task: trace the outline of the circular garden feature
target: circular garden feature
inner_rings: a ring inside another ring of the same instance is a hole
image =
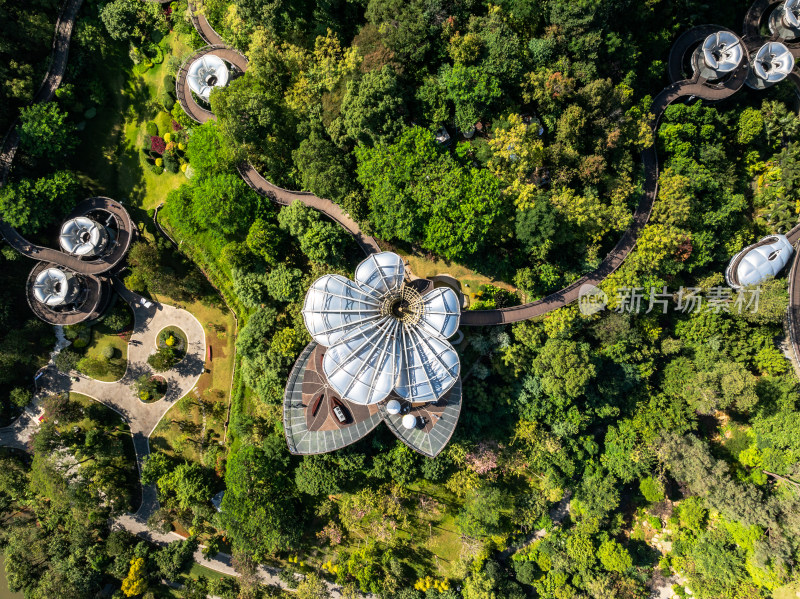
[[[145,374],[138,378],[134,386],[138,399],[145,403],[152,403],[158,401],[163,398],[167,390],[167,381],[163,376],[157,375],[149,375]]]
[[[186,354],[188,343],[185,333],[179,328],[174,326],[170,326],[160,331],[157,337],[156,344],[157,349],[167,348],[173,351],[177,361],[183,358]]]

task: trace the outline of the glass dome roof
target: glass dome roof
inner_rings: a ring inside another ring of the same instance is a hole
[[[382,401],[394,390],[401,398],[414,402],[435,402],[452,387],[459,375],[460,365],[458,355],[447,339],[457,331],[460,320],[460,306],[455,291],[445,287],[437,288],[422,296],[405,283],[405,266],[401,257],[391,252],[383,252],[369,257],[356,267],[355,282],[339,275],[327,275],[314,282],[306,295],[303,312],[306,327],[316,342],[328,348],[323,359],[323,370],[331,386],[341,397],[360,404],[372,404]]]

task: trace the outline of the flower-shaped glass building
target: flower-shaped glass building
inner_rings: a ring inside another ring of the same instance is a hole
[[[354,282],[340,275],[326,275],[312,284],[305,298],[303,317],[313,341],[299,359],[287,385],[284,414],[289,448],[295,453],[318,453],[342,447],[362,437],[382,420],[407,444],[426,455],[436,455],[450,439],[460,410],[460,365],[458,354],[448,340],[458,331],[461,307],[457,293],[448,286],[435,287],[433,282],[425,279],[408,280],[403,259],[394,253],[384,252],[370,256],[356,268]]]

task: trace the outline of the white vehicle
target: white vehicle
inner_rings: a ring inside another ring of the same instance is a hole
[[[346,417],[343,411],[340,406],[334,406],[333,411],[339,421],[342,423],[346,422]]]

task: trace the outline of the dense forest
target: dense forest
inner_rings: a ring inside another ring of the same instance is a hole
[[[18,116],[22,146],[0,198],[2,218],[33,239],[51,240],[60,217],[87,193],[125,189],[143,235],[131,254],[125,283],[143,294],[212,301],[194,261],[238,315],[237,362],[226,447],[198,460],[174,448],[152,453],[141,479],[157,486],[161,507],[149,524],[156,530],[187,530],[191,539],[162,550],[107,528],[106,519],[137,504],[137,486],[122,474],[125,449],[100,416],[55,398],[46,408],[66,423],[38,433],[32,460],[0,454],[0,537],[10,584],[30,597],[85,597],[111,582],[118,596],[251,597],[279,595],[255,583],[256,563],[279,565],[299,597],[326,597],[321,578],[342,585],[345,595],[408,599],[643,598],[659,587],[699,599],[791,597],[800,589],[800,444],[797,372],[780,348],[788,299],[783,276],[760,286],[756,311],[722,292],[724,269],[732,255],[770,232],[787,232],[800,215],[800,119],[791,82],[710,106],[696,100],[668,107],[655,135],[650,127],[651,98],[667,85],[666,58],[677,35],[707,21],[739,30],[746,3],[603,0],[410,0],[206,0],[202,10],[221,37],[249,57],[249,68],[209,98],[216,119],[199,126],[184,115],[174,95],[176,69],[200,41],[182,1],[163,6],[134,0],[85,0],[72,42],[68,75],[52,103],[25,107],[38,84],[36,48],[50,39],[58,7],[52,2],[33,3],[23,11],[8,0],[0,4],[4,89],[0,125]],[[645,178],[639,153],[655,143],[660,161],[659,193],[652,217],[624,265],[602,283],[610,309],[586,316],[574,304],[514,326],[462,329],[463,407],[456,435],[435,460],[417,455],[384,429],[335,454],[291,457],[283,434],[281,403],[288,372],[309,339],[300,313],[305,292],[316,277],[334,272],[350,276],[362,254],[344,230],[298,202],[281,209],[249,188],[235,168],[246,159],[278,187],[309,191],[337,203],[386,248],[493,281],[470,293],[471,309],[500,307],[544,297],[596,267],[630,224]],[[6,420],[30,399],[27,382],[53,345],[52,330],[32,318],[19,293],[30,266],[4,245],[0,259],[0,418]],[[166,590],[160,579],[177,580],[200,538],[209,554],[231,551],[241,582],[186,579],[182,591]],[[184,257],[153,232],[148,190],[154,181],[172,181],[156,192],[161,222],[178,241]],[[104,174],[96,147],[138,171],[137,183]],[[70,467],[48,455],[97,455],[77,483]],[[93,127],[93,111],[126,119],[118,129]],[[155,65],[164,65],[164,81],[138,85]],[[207,500],[222,487],[226,492],[219,512]],[[126,147],[125,129],[131,121],[141,134]]]

